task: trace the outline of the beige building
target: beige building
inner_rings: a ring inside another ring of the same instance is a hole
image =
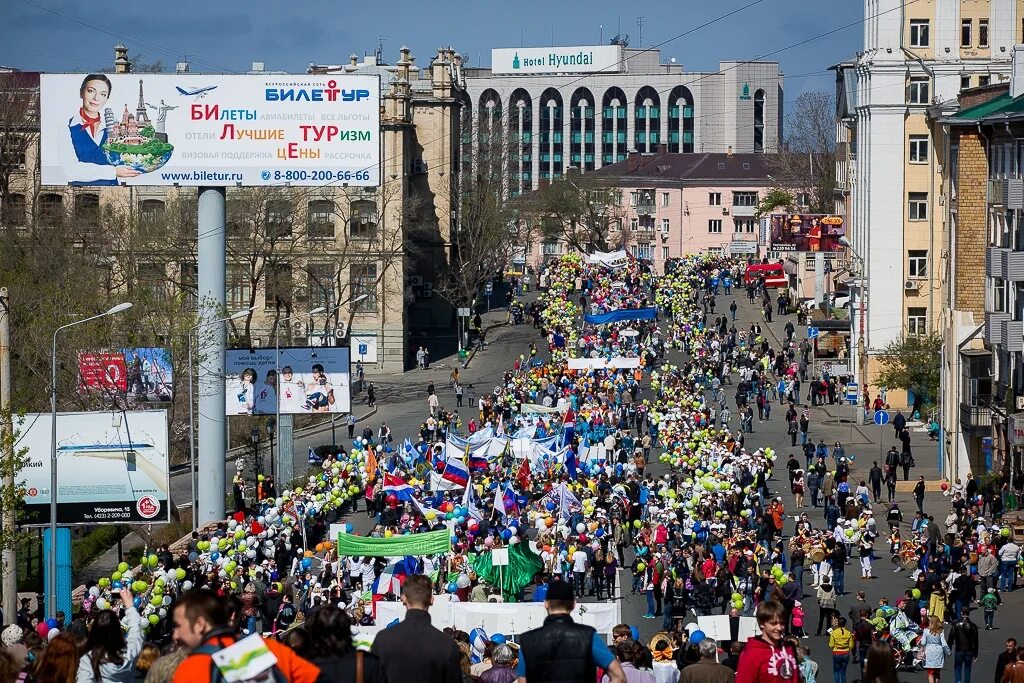
[[[459,121],[457,106],[463,87],[460,59],[451,48],[440,48],[428,67],[420,70],[407,47],[401,49],[397,64],[385,66],[372,58],[337,67],[310,66],[309,73],[379,74],[382,81],[381,122],[381,186],[373,188],[228,188],[226,305],[229,313],[255,307],[249,317],[234,324],[231,336],[255,347],[272,346],[278,330],[282,344],[337,344],[348,335],[366,347],[366,371],[401,372],[412,359],[417,341],[451,333],[450,314],[432,298],[431,283],[445,264],[454,219],[453,180]],[[111,287],[124,280],[156,300],[178,298],[195,308],[197,278],[194,188],[62,187],[41,185],[38,136],[26,130],[33,143],[16,152],[8,187],[1,190],[0,219],[6,227],[30,229],[41,226],[63,226],[83,247],[104,254],[97,267],[109,269]],[[37,102],[39,73],[18,73],[13,83]],[[114,72],[131,72],[126,47],[115,48]],[[322,307],[329,312],[311,317],[306,312]]]

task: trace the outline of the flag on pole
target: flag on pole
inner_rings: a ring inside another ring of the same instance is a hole
[[[504,520],[507,518],[504,497],[504,491],[500,488],[496,488],[495,491],[494,506],[494,510],[500,514]]]
[[[390,592],[400,594],[402,585],[408,576],[415,574],[418,570],[418,563],[415,557],[409,556],[394,560],[386,566],[372,584],[372,594],[377,595],[383,595]]]
[[[376,479],[378,468],[378,464],[372,448],[367,448],[366,453],[366,459],[367,479],[368,483],[374,483]]]
[[[307,464],[316,464],[321,462],[321,460],[316,454],[313,448],[311,446],[308,450],[307,459]]]
[[[565,464],[566,470],[571,480],[575,481],[578,475],[577,470],[577,465],[576,456],[571,446],[566,448]]]
[[[460,486],[466,486],[469,481],[469,472],[464,462],[453,458],[448,458],[445,462],[444,469],[442,473],[442,478]]]
[[[413,487],[400,477],[385,472],[383,476],[383,490],[386,495],[395,495],[399,500],[408,501],[413,499]]]
[[[515,476],[516,479],[521,485],[524,490],[528,489],[529,487],[531,472],[528,458],[524,458]]]

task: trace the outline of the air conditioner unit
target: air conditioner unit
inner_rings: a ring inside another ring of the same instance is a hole
[[[1020,396],[1016,397],[1016,409],[1019,410],[1024,410],[1024,396]]]
[[[904,286],[905,291],[916,291],[920,288],[920,283],[915,280],[906,280]]]
[[[727,207],[723,207],[722,210],[723,215],[728,215],[729,213],[729,208]]]
[[[411,173],[415,175],[419,174],[423,174],[427,172],[427,166],[422,158],[418,158],[412,161]]]

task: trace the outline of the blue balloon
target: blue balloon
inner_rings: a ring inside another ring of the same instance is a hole
[[[447,589],[449,593],[455,593],[458,589],[458,585],[454,582],[452,582],[448,584]]]
[[[189,553],[188,558],[190,562],[195,562],[198,558],[198,554],[194,551]]]
[[[457,519],[458,523],[460,524],[464,524],[466,521],[466,517],[464,516],[459,516]]]
[[[512,532],[508,529],[506,529],[501,532],[501,536],[503,540],[507,541],[511,538],[512,534]]]
[[[490,639],[492,643],[498,644],[502,644],[507,642],[506,637],[502,634],[499,633],[491,635]]]
[[[599,538],[603,537],[604,533],[604,529],[603,528],[599,528],[595,531],[595,535]]]
[[[220,557],[219,552],[215,551],[211,553],[210,558],[214,562]]]
[[[703,641],[706,637],[705,633],[700,630],[696,630],[690,634],[689,638],[689,642],[694,645],[696,645]]]
[[[554,510],[555,506],[555,504],[554,503],[549,501],[546,505],[546,509],[550,511]]]
[[[122,582],[119,580],[115,580],[117,581],[113,581],[111,585],[113,589],[118,590],[120,590],[123,586],[122,587]]]
[[[455,544],[459,542],[458,536],[453,535],[451,538],[452,543]]]
[[[310,558],[304,558],[301,563],[303,569],[308,569],[311,567],[312,563],[312,559]]]
[[[346,532],[347,533],[351,534],[353,531],[353,526],[350,522],[345,524]]]
[[[59,627],[59,623],[56,619],[51,617],[46,620],[47,627],[51,629]]]
[[[640,636],[639,632],[638,627],[632,625],[628,628],[630,628],[632,639],[639,641]]]
[[[138,596],[137,596],[133,598],[133,603],[136,609],[140,608],[142,605],[142,597]]]
[[[386,627],[388,629],[395,626],[400,623],[400,619],[396,617],[396,618],[391,621]]]

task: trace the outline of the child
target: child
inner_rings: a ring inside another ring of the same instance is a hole
[[[999,598],[996,593],[995,588],[989,588],[984,596],[979,600],[984,611],[984,618],[985,630],[992,630],[994,627],[993,623],[995,613],[999,604]]]
[[[810,658],[810,649],[806,646],[800,646],[797,650],[801,683],[816,683],[816,675],[818,671],[818,664]]]
[[[799,600],[794,602],[794,606],[792,612],[792,623],[793,635],[805,639],[808,637],[804,632],[803,628],[805,612],[800,601]]]

